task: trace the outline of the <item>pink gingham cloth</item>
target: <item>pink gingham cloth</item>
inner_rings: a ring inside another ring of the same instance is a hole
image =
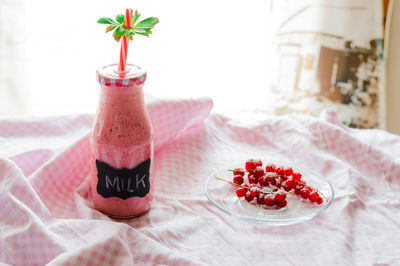
[[[93,115],[60,116],[37,119],[0,119],[0,264],[21,265],[267,265],[400,265],[400,137],[381,130],[356,130],[341,126],[333,112],[326,111],[318,118],[303,116],[289,116],[269,118],[253,124],[242,124],[217,114],[209,114],[213,104],[210,99],[164,100],[152,98],[147,102],[155,133],[154,198],[150,212],[138,218],[122,221],[113,220],[94,209],[90,198],[89,173],[89,136]],[[320,215],[305,223],[282,227],[274,227],[243,221],[227,215],[209,202],[203,191],[205,180],[213,171],[231,162],[253,157],[260,158],[272,155],[278,160],[290,161],[310,168],[333,185],[336,195],[332,205]]]

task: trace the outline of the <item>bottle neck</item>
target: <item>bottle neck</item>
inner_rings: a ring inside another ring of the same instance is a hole
[[[117,106],[127,105],[124,108],[130,107],[132,108],[139,107],[143,108],[145,104],[144,101],[143,85],[134,87],[120,87],[102,86],[101,84],[100,101],[104,104],[111,104]]]

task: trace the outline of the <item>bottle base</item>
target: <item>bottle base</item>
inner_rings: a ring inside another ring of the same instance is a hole
[[[104,214],[113,219],[130,219],[139,217],[149,212],[150,208],[145,211],[145,212],[138,214],[126,216],[114,215],[112,215],[104,213]]]

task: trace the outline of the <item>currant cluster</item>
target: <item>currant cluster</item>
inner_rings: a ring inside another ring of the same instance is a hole
[[[236,191],[236,195],[239,197],[243,197],[249,202],[255,201],[258,204],[270,207],[275,206],[282,208],[287,206],[286,195],[293,192],[297,195],[314,203],[322,204],[323,200],[318,191],[307,185],[306,181],[302,180],[302,176],[300,173],[294,172],[292,168],[278,167],[273,164],[266,165],[264,171],[263,164],[260,160],[249,159],[245,164],[245,169],[237,168],[233,170],[233,183],[239,187]],[[249,184],[244,184],[246,171],[248,173],[247,178]]]

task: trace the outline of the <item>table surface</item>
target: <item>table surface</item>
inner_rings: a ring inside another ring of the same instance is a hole
[[[89,136],[93,115],[62,116],[41,118],[0,119],[0,262],[13,265],[41,265],[45,264],[82,265],[120,265],[143,264],[188,265],[311,265],[345,265],[400,264],[400,254],[397,248],[400,244],[400,137],[381,130],[359,130],[346,128],[339,123],[334,112],[324,111],[320,118],[306,116],[292,116],[275,117],[251,124],[237,123],[232,119],[210,112],[213,103],[209,99],[163,100],[153,98],[148,103],[148,109],[153,123],[155,152],[153,179],[154,198],[150,211],[141,217],[129,220],[115,221],[94,209],[90,198],[89,173],[90,144]],[[213,171],[234,161],[272,156],[277,164],[282,160],[311,170],[331,183],[335,191],[335,198],[331,206],[320,215],[305,223],[281,227],[270,227],[237,219],[223,212],[209,202],[203,190],[206,179]]]

